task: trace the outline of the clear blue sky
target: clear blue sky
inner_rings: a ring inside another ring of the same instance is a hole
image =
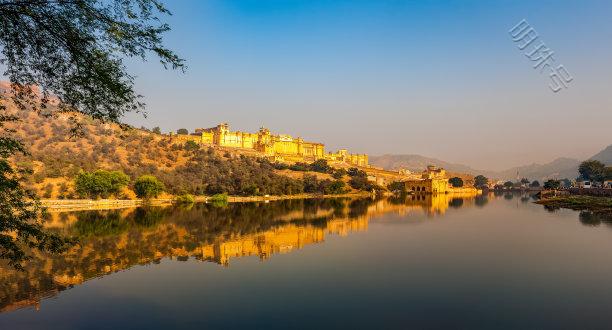
[[[527,163],[549,161],[558,156],[587,157],[612,143],[612,34],[612,1],[290,1],[165,1],[174,15],[166,20],[173,28],[165,42],[188,61],[187,74],[165,71],[153,60],[147,63],[129,62],[129,69],[138,76],[136,89],[146,97],[148,118],[131,115],[126,119],[135,125],[160,126],[165,131],[182,128],[208,127],[226,121],[235,129],[253,131],[264,125],[275,131],[326,143],[329,150],[341,147],[371,154],[396,153],[415,153],[484,168],[497,169]],[[527,19],[555,54],[555,59],[566,67],[574,78],[569,87],[556,94],[550,91],[547,76],[532,68],[532,64],[509,38],[508,30],[523,18]]]

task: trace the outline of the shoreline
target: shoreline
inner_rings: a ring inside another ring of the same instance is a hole
[[[535,203],[546,206],[563,208],[575,210],[585,210],[601,212],[612,214],[612,197],[606,197],[579,195],[567,195],[565,196],[556,196],[535,201]]]
[[[148,200],[138,199],[129,200],[123,199],[101,199],[97,200],[85,199],[40,199],[41,205],[46,208],[48,212],[64,212],[88,210],[107,210],[137,207],[144,205],[155,206],[165,206],[177,204],[174,198],[166,198],[162,199],[152,199]],[[350,193],[333,195],[313,194],[282,195],[278,196],[228,196],[227,203],[262,202],[295,199],[339,198],[369,197],[373,194],[369,192],[358,192],[356,193]],[[211,196],[194,196],[195,203],[205,203],[209,202]]]

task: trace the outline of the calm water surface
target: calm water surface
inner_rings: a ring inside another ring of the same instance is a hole
[[[37,255],[22,273],[0,267],[0,329],[53,329],[265,328],[612,328],[612,221],[595,215],[566,210],[547,210],[524,195],[492,195],[462,198],[446,196],[383,200],[330,200],[288,201],[221,206],[197,205],[190,208],[158,208],[52,214],[46,223],[52,230],[80,237],[82,243],[61,256]]]

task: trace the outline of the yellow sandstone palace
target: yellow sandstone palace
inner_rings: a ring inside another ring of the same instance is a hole
[[[365,154],[350,154],[346,149],[342,149],[334,153],[326,153],[324,145],[325,144],[305,141],[301,138],[294,138],[290,135],[278,134],[272,134],[268,128],[262,128],[256,133],[252,133],[237,131],[230,131],[228,123],[223,123],[211,128],[199,128],[195,130],[195,136],[197,136],[202,144],[208,144],[223,147],[238,148],[252,150],[262,153],[267,156],[274,157],[274,160],[295,162],[298,161],[314,161],[320,159],[324,159],[334,162],[343,162],[352,165],[368,167],[368,156]]]
[[[448,193],[450,189],[449,184],[449,180],[446,175],[446,171],[444,169],[431,165],[429,165],[425,171],[421,174],[421,179],[414,179],[405,181],[406,190],[418,193],[443,194]]]
[[[446,171],[442,168],[432,165],[428,165],[426,169],[421,173],[421,178],[415,179],[411,179],[404,181],[406,189],[409,192],[421,194],[478,194],[483,192],[473,187],[462,187],[456,188],[449,184],[449,180]]]

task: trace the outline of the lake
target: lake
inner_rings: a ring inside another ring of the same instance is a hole
[[[273,202],[220,205],[199,204],[186,207],[144,208],[51,214],[46,221],[48,229],[78,237],[81,243],[60,256],[36,254],[23,273],[0,267],[0,329],[126,329],[209,328],[514,328],[611,328],[612,320],[612,219],[584,212],[548,209],[534,203],[529,195],[491,194],[482,196],[412,196],[384,200],[358,199],[290,200]]]

